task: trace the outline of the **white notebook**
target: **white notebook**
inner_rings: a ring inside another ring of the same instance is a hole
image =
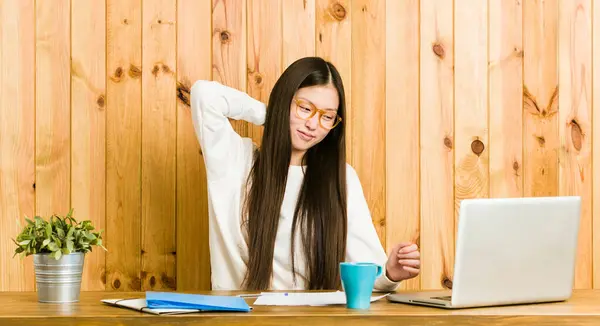
[[[253,304],[256,305],[265,305],[288,306],[307,306],[340,305],[346,305],[346,300],[345,293],[340,291],[336,292],[296,293],[262,293]],[[373,302],[385,297],[389,294],[383,294],[385,295],[372,296],[370,301]]]
[[[105,299],[100,301],[106,304],[117,307],[130,309],[157,315],[168,314],[179,314],[199,312],[199,310],[195,309],[165,309],[147,308],[146,298],[140,298],[138,299]]]

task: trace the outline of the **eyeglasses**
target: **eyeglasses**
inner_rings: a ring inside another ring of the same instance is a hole
[[[301,119],[308,120],[312,118],[315,114],[319,113],[319,124],[322,128],[330,130],[334,128],[342,121],[341,117],[337,115],[337,112],[330,110],[323,110],[316,107],[315,105],[308,101],[303,99],[293,98],[296,105],[296,116]]]

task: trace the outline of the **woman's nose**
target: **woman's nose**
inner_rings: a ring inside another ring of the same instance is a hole
[[[306,125],[309,129],[314,130],[316,130],[318,126],[318,121],[319,117],[317,113],[316,115],[311,118],[312,119],[307,120]]]

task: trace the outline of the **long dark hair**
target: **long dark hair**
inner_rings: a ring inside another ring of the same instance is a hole
[[[244,285],[248,290],[264,290],[270,287],[273,269],[274,247],[281,207],[284,196],[292,151],[290,131],[290,107],[294,94],[298,89],[311,86],[332,84],[337,90],[339,98],[338,115],[345,119],[345,95],[340,75],[334,65],[318,57],[306,57],[296,61],[287,68],[273,87],[268,104],[261,147],[255,152],[254,162],[249,174],[247,195],[244,211],[244,222],[246,226],[249,254]],[[307,289],[340,289],[339,263],[345,260],[347,221],[346,163],[344,121],[343,119],[321,142],[307,150],[303,158],[305,173],[294,214],[291,243],[292,267],[295,276],[296,265],[294,256],[296,229],[300,229],[303,251],[306,258]]]

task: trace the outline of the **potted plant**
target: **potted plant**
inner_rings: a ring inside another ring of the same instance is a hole
[[[54,214],[48,220],[37,216],[32,220],[25,218],[27,223],[18,236],[13,240],[17,246],[15,250],[15,255],[20,254],[22,258],[33,254],[38,299],[40,302],[61,303],[75,302],[79,301],[80,288],[85,254],[92,251],[92,246],[98,246],[106,250],[102,243],[102,230],[95,232],[91,221],[87,220],[79,222],[73,218],[73,208],[63,217]]]

